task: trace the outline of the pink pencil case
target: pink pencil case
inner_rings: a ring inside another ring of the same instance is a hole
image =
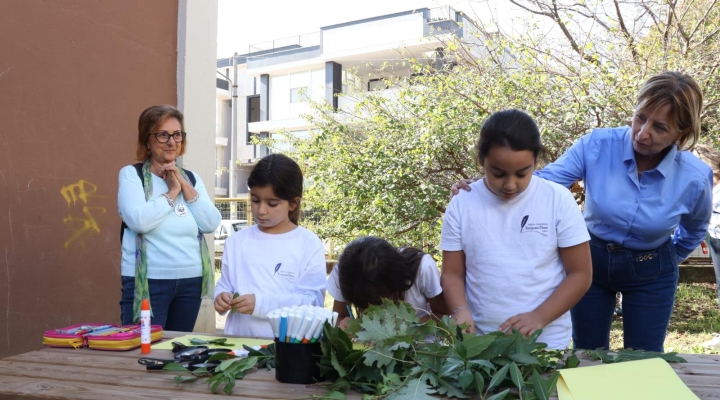
[[[56,329],[47,330],[43,336],[43,345],[51,347],[57,347],[78,348],[85,347],[87,344],[84,336],[90,331],[102,327],[108,327],[117,328],[119,325],[96,323],[82,323]]]
[[[105,334],[98,334],[90,333],[86,334],[86,339],[87,347],[98,350],[113,350],[117,351],[130,350],[141,346],[141,340],[140,325],[126,325],[121,327],[122,331]],[[151,342],[155,342],[162,339],[162,325],[151,325]]]
[[[141,344],[140,325],[133,325],[119,326],[114,324],[84,323],[46,331],[43,337],[43,345],[51,347],[58,347],[75,348],[88,347],[93,349],[106,350],[129,350],[139,347]],[[162,327],[159,325],[151,325],[151,341],[154,342],[162,339]]]

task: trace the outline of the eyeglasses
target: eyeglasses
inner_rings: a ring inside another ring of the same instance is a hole
[[[171,133],[173,134],[163,131],[160,132],[155,133],[151,134],[156,138],[156,140],[161,143],[165,143],[169,141],[171,136],[177,144],[183,142],[186,136],[186,132],[178,131]]]

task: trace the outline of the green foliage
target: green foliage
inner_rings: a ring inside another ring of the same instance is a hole
[[[430,321],[422,324],[407,303],[398,304],[385,300],[383,306],[371,306],[346,332],[326,325],[323,330],[327,339],[322,342],[323,355],[319,364],[323,375],[333,383],[327,384],[331,391],[359,390],[369,398],[407,398],[420,399],[433,395],[466,398],[478,396],[482,399],[511,399],[522,394],[522,399],[548,399],[554,392],[559,375],[557,368],[578,367],[579,361],[574,352],[547,350],[544,343],[537,342],[540,330],[527,339],[516,332],[508,333],[496,332],[481,336],[463,333],[451,318],[446,317],[437,323]],[[683,362],[681,358],[654,353],[623,351],[618,358],[606,360],[614,362],[655,357],[662,357],[670,362]],[[348,334],[357,336],[366,346],[362,349],[353,349]],[[426,341],[429,335],[433,341]]]
[[[334,238],[339,246],[358,236],[373,235],[389,239],[396,245],[410,245],[434,252],[438,245],[442,218],[453,182],[482,174],[475,163],[473,147],[483,122],[490,113],[511,107],[523,109],[533,116],[541,130],[549,161],[553,161],[581,136],[597,126],[624,126],[632,115],[638,87],[650,76],[664,70],[680,70],[693,76],[704,90],[703,126],[705,133],[702,140],[720,146],[720,4],[712,0],[688,2],[618,1],[618,9],[608,12],[606,1],[534,0],[511,0],[527,10],[520,33],[505,33],[500,25],[463,26],[467,36],[461,40],[442,40],[444,66],[439,69],[401,49],[395,63],[364,66],[373,72],[355,78],[360,81],[381,77],[390,89],[368,92],[352,86],[339,96],[344,107],[336,111],[323,102],[315,104],[307,120],[316,128],[307,140],[287,136],[295,158],[303,168],[309,184],[304,193],[303,205],[321,217],[311,228],[324,238]],[[553,37],[535,19],[544,18],[560,29]]]
[[[369,307],[346,332],[326,324],[324,328],[323,353],[320,363],[321,373],[331,382],[326,385],[333,393],[353,389],[365,394],[363,399],[426,399],[432,396],[444,396],[460,398],[501,399],[547,399],[554,393],[559,375],[557,369],[579,366],[578,357],[571,351],[548,350],[544,343],[537,342],[540,330],[527,339],[516,331],[511,333],[494,332],[483,336],[463,333],[451,318],[445,317],[437,323],[430,321],[423,324],[406,303],[397,304],[385,299],[383,305]],[[673,354],[648,353],[630,350],[619,352],[617,356],[604,352],[587,352],[592,358],[601,355],[602,362],[617,362],[638,359],[660,357],[670,362],[685,362]],[[353,349],[349,335],[355,335],[365,346],[361,349]]]
[[[536,331],[528,339],[515,331],[509,333],[495,332],[480,336],[462,332],[466,326],[457,326],[453,319],[446,316],[439,321],[421,322],[409,304],[385,300],[381,306],[371,306],[344,331],[327,323],[323,326],[322,355],[318,364],[325,383],[319,384],[328,388],[328,394],[317,397],[323,399],[344,400],[346,390],[361,391],[364,400],[397,399],[421,400],[436,396],[461,398],[500,399],[547,399],[554,393],[559,375],[556,369],[577,367],[580,362],[574,351],[547,350],[546,344],[536,341],[542,331]],[[226,353],[213,354],[208,361],[221,360],[220,364],[212,371],[202,368],[191,371],[179,363],[167,364],[163,370],[179,373],[173,380],[178,384],[205,378],[213,394],[222,386],[225,393],[231,394],[237,379],[242,379],[253,367],[270,369],[274,366],[275,346],[271,345],[258,351],[244,345],[249,354],[248,358],[237,358]],[[670,362],[686,362],[674,353],[667,354],[627,350],[612,353],[598,350],[585,352],[591,359],[609,363],[658,357]],[[355,349],[351,335],[363,345]]]
[[[192,338],[188,341],[193,345],[205,345],[210,344],[218,346],[227,347],[231,347],[235,345],[232,343],[227,343],[228,338],[219,338],[215,339],[207,340],[196,338]]]

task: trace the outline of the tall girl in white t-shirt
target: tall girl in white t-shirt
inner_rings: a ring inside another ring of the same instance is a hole
[[[362,310],[371,305],[381,305],[383,297],[395,301],[405,301],[415,308],[416,314],[423,320],[429,319],[433,315],[438,316],[448,314],[442,293],[439,271],[433,258],[420,250],[413,248],[396,248],[383,239],[375,237],[361,237],[350,242],[339,257],[338,262],[327,281],[327,291],[334,299],[333,310],[339,313],[338,326],[345,327],[349,318],[348,305],[353,305],[358,310]]]
[[[533,175],[538,157],[544,151],[539,130],[531,117],[522,111],[511,109],[492,114],[483,125],[476,147],[477,161],[484,169],[485,178],[471,184],[472,192],[465,191],[453,197],[445,212],[440,247],[443,251],[442,286],[446,302],[456,321],[470,325],[470,330],[483,334],[514,329],[527,336],[539,329],[544,329],[538,340],[555,349],[567,349],[571,336],[570,308],[577,303],[591,285],[592,272],[588,232],[581,213],[572,195],[566,188]]]
[[[259,337],[272,337],[273,333],[266,317],[270,311],[286,306],[307,305],[323,306],[326,278],[326,270],[323,244],[315,234],[297,225],[302,194],[303,180],[301,169],[295,161],[281,154],[273,154],[263,158],[255,165],[248,179],[251,198],[251,209],[256,224],[230,236],[226,242],[222,262],[222,274],[215,288],[215,310],[222,314],[233,308],[236,312],[228,316],[225,326],[225,334]],[[233,298],[234,293],[238,293],[239,297]]]

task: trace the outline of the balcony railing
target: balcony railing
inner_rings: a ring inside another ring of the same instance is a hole
[[[442,6],[438,7],[429,9],[428,17],[427,22],[452,21],[457,21],[457,11],[453,7],[449,6]]]
[[[320,44],[320,31],[311,33],[293,36],[274,40],[250,45],[248,54],[250,55],[261,52],[271,53],[275,50],[304,47],[319,46]]]

